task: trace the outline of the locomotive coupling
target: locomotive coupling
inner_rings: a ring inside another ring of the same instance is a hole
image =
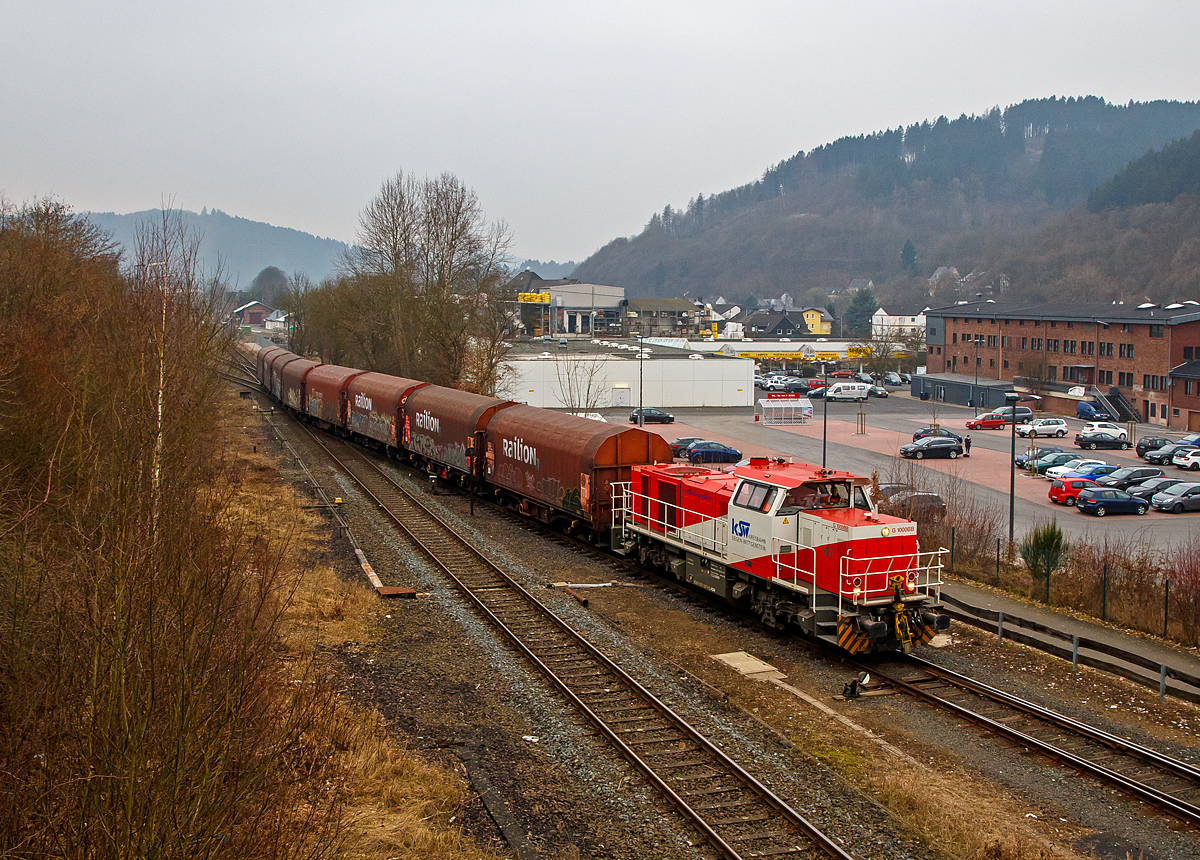
[[[888,625],[886,621],[874,621],[861,617],[857,620],[860,632],[864,633],[872,642],[876,642],[886,638],[888,631]]]
[[[949,629],[950,625],[950,620],[949,616],[927,610],[923,610],[921,614],[921,620],[924,625],[936,631],[944,631]]]

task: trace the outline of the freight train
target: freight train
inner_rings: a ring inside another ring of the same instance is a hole
[[[943,550],[921,551],[915,522],[877,512],[870,499],[869,479],[778,459],[754,458],[728,472],[674,463],[670,447],[659,435],[634,427],[617,426],[409,379],[310,361],[277,346],[257,351],[258,382],[278,403],[311,423],[420,466],[436,476],[492,498],[520,512],[650,566],[754,614],[773,627],[793,627],[852,653],[907,650],[950,626],[940,601]]]

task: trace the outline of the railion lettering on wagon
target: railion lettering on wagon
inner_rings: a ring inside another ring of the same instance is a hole
[[[539,461],[536,448],[525,444],[523,438],[502,439],[502,449],[505,456],[516,461],[539,468]]]
[[[417,426],[422,429],[435,434],[440,433],[440,419],[434,416],[427,411],[423,411],[416,414],[415,418]]]

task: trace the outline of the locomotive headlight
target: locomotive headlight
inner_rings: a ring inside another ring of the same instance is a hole
[[[914,571],[909,571],[906,577],[906,586],[907,590],[912,591],[916,589],[917,585],[917,573]]]
[[[887,527],[883,527],[881,531],[881,536],[886,537],[890,535],[890,529]]]

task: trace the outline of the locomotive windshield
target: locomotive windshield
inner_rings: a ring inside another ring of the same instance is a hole
[[[845,508],[850,507],[851,491],[850,483],[845,481],[814,481],[807,482],[789,490],[777,515],[795,514],[798,510],[813,509]]]

